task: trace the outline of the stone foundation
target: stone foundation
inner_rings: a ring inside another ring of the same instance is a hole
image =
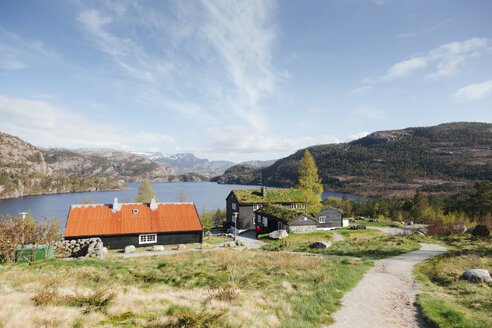
[[[289,233],[300,234],[304,234],[316,232],[317,228],[316,225],[300,226],[289,226],[291,225],[287,226],[287,232]]]

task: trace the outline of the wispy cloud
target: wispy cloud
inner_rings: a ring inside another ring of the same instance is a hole
[[[425,34],[441,29],[452,22],[459,18],[463,16],[464,15],[459,15],[447,19],[431,26],[425,29],[423,29],[415,31],[399,33],[397,37],[402,39],[411,38],[417,37],[423,34]]]
[[[47,102],[8,97],[0,94],[0,117],[8,117],[8,120],[0,120],[0,131],[11,133],[37,145],[84,147],[132,148],[139,149],[152,146],[161,146],[175,142],[174,138],[168,135],[146,132],[145,130],[135,131],[130,127],[116,121],[109,124],[94,121],[81,114],[65,108],[54,106]]]
[[[318,144],[336,143],[340,142],[338,138],[330,135],[310,136],[306,136],[298,138],[286,138],[263,135],[252,134],[250,130],[240,126],[228,126],[221,128],[212,128],[208,130],[209,140],[209,152],[214,153],[228,153],[232,152],[249,153],[280,152],[291,152],[298,149]]]
[[[386,117],[384,110],[376,107],[366,105],[362,105],[357,108],[351,112],[348,118],[345,122],[346,125],[355,125],[360,124],[368,120],[375,121],[385,119]]]
[[[0,28],[0,69],[15,70],[25,69],[25,68],[29,67],[30,63],[41,60],[41,58],[49,57],[53,58],[58,56],[58,54],[45,48],[44,44],[40,41],[36,40],[25,40],[18,35],[10,32],[1,27]]]
[[[421,56],[415,56],[411,58],[403,60],[392,65],[383,76],[375,78],[367,78],[362,81],[363,85],[350,92],[353,94],[359,94],[363,91],[365,94],[375,84],[408,77],[419,72],[426,72],[424,78],[427,80],[437,80],[441,78],[454,76],[471,59],[479,56],[483,54],[491,54],[490,38],[473,38],[465,41],[457,41],[445,44],[438,47]]]
[[[269,0],[265,1],[256,0],[236,2],[203,0],[199,2],[178,2],[167,6],[165,10],[149,9],[138,3],[121,4],[117,6],[101,5],[96,8],[81,7],[78,20],[88,39],[102,52],[106,54],[112,63],[137,81],[139,90],[135,91],[143,100],[153,102],[200,122],[205,115],[209,118],[219,115],[240,119],[254,129],[261,129],[266,119],[262,102],[275,92],[275,84],[279,75],[272,65],[272,52],[276,36],[274,24],[275,3]],[[135,35],[146,35],[136,39]]]
[[[492,95],[492,79],[487,81],[480,83],[471,84],[465,87],[459,89],[453,96],[457,99],[471,101],[478,100]]]

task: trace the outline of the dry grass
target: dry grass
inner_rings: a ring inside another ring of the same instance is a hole
[[[370,264],[365,262],[351,263],[336,259],[325,259],[278,254],[261,254],[251,251],[222,250],[213,252],[193,252],[176,255],[133,258],[126,259],[114,258],[102,261],[93,259],[69,261],[52,261],[34,265],[0,266],[0,320],[4,327],[166,327],[237,326],[260,327],[293,326],[314,327],[324,322],[329,322],[330,315],[336,309],[343,290],[353,287]]]

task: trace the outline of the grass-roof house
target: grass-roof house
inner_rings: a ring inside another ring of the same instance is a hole
[[[268,233],[272,231],[283,229],[290,233],[311,233],[317,231],[317,221],[311,216],[300,210],[287,208],[271,204],[267,204],[255,212],[256,231],[259,233]]]
[[[255,211],[268,204],[272,204],[290,209],[305,209],[305,200],[301,194],[295,189],[269,189],[263,187],[259,189],[232,190],[226,199],[226,218],[225,227],[230,229],[238,233],[248,230],[252,230],[256,228],[256,220]]]

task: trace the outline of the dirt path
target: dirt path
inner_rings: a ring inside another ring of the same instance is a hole
[[[335,232],[332,234],[333,240],[334,242],[338,241],[342,241],[346,239],[341,235]]]
[[[342,298],[342,308],[334,314],[335,324],[323,327],[338,328],[357,327],[361,328],[366,327],[371,328],[376,327],[381,328],[420,327],[428,327],[414,304],[419,287],[415,284],[412,272],[414,265],[430,257],[441,254],[447,251],[444,247],[432,244],[421,244],[422,249],[391,258],[376,261],[374,267],[370,269],[356,287]]]

